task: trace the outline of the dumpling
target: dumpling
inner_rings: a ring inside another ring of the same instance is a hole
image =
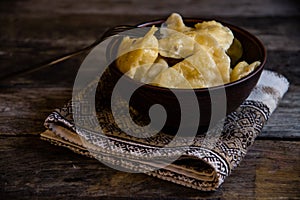
[[[157,30],[157,28],[153,26],[145,36],[140,38],[131,38],[127,36],[123,38],[118,50],[118,54],[119,56],[116,61],[117,66],[122,73],[126,73],[129,77],[133,78],[138,71],[139,75],[137,76],[142,76],[144,72],[148,72],[147,71],[158,57],[158,41],[154,34]]]
[[[252,63],[249,65],[247,62],[243,61],[241,62],[239,62],[233,69],[231,73],[231,81],[235,81],[240,79],[246,76],[252,72],[257,67],[262,63],[260,61],[256,61]]]
[[[173,66],[173,68],[185,78],[189,83],[190,87],[195,88],[206,87],[206,82],[203,76],[198,70],[198,69],[194,67],[191,63],[186,60],[182,60],[184,61],[180,62]],[[183,88],[183,86],[178,86],[181,88]]]
[[[194,44],[195,42],[193,38],[188,35],[185,34],[180,32],[170,30],[169,35],[159,40],[159,54],[164,57],[179,59],[185,58],[193,54],[194,52]]]
[[[172,13],[162,25],[160,31],[163,37],[166,37],[168,34],[170,29],[179,32],[183,32],[192,30],[192,28],[191,27],[187,27],[184,23],[182,17],[177,13]]]
[[[198,71],[201,75],[204,84],[202,85],[195,86],[195,88],[204,87],[210,87],[224,84],[222,76],[213,58],[204,48],[199,45],[198,50],[198,51],[191,56],[187,58],[183,61],[181,62],[186,62],[191,66],[192,66],[198,70]]]
[[[139,80],[144,83],[148,83],[152,82],[157,75],[168,68],[169,67],[168,64],[163,58],[159,57],[158,57],[154,64],[148,69],[148,70],[143,77],[142,76]]]
[[[184,76],[175,69],[172,67],[170,67],[158,74],[155,79],[151,82],[152,85],[156,85],[161,87],[172,88],[192,88],[189,83]]]
[[[239,60],[242,56],[243,55],[243,51],[242,44],[240,42],[237,38],[234,38],[233,42],[230,47],[226,52],[230,58],[231,60],[231,66],[235,66]]]
[[[219,44],[225,51],[231,46],[232,42],[233,42],[234,36],[232,32],[229,28],[224,26],[220,23],[213,20],[211,21],[205,21],[201,23],[197,23],[195,26],[197,32],[210,34],[210,35],[216,39]]]
[[[210,87],[223,84],[223,80],[219,70],[215,62],[210,54],[203,48],[199,46],[198,51],[191,56],[188,57],[182,61],[171,67],[161,73],[154,79],[153,83],[160,86],[164,87],[175,88],[195,88]]]
[[[197,42],[195,49],[197,49],[194,51],[197,51],[198,44],[200,44],[200,47],[207,51],[212,57],[215,62],[220,74],[221,74],[223,81],[224,84],[229,82],[230,80],[230,59],[223,48],[221,48],[216,39],[211,36],[211,35],[206,33],[202,34],[198,33],[195,37],[195,41]]]

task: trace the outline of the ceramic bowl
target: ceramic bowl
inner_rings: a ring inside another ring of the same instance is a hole
[[[241,105],[249,95],[257,83],[266,62],[266,51],[264,46],[260,40],[252,34],[241,28],[227,23],[221,22],[224,25],[230,28],[236,38],[241,42],[243,49],[243,54],[241,59],[251,63],[255,61],[259,61],[262,63],[255,70],[245,77],[233,82],[228,83],[224,85],[209,88],[189,89],[172,89],[178,94],[184,98],[195,94],[198,101],[198,105],[186,103],[185,107],[188,107],[188,111],[191,115],[191,121],[193,121],[192,117],[195,112],[200,112],[200,118],[197,122],[198,129],[198,133],[204,133],[212,121],[212,105],[224,105],[224,101],[226,100],[225,107],[225,114],[231,113]],[[159,104],[163,106],[167,113],[167,119],[163,131],[170,134],[176,134],[177,131],[180,125],[188,129],[191,123],[182,124],[181,119],[181,109],[178,99],[170,89],[141,83],[126,76],[125,78],[126,82],[123,89],[120,90],[121,94],[126,92],[126,87],[138,87],[138,88],[131,97],[129,104],[143,115],[148,116],[148,112],[151,106],[155,104]],[[154,25],[159,27],[165,20],[155,20],[136,25],[136,28],[146,27],[150,27]],[[188,26],[192,26],[197,23],[208,20],[198,19],[190,19],[184,19],[185,24]],[[110,68],[114,76],[121,77],[123,75],[114,64],[116,63],[112,63]],[[221,119],[224,115],[221,115],[216,117]],[[213,100],[211,96],[212,91],[214,95]],[[194,121],[192,126],[195,126]],[[197,108],[199,105],[199,111]]]

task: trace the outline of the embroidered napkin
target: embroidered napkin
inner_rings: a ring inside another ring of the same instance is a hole
[[[284,77],[274,72],[264,70],[257,85],[247,99],[238,109],[227,116],[221,125],[210,131],[210,136],[206,134],[198,135],[193,139],[193,143],[187,147],[181,144],[185,144],[185,138],[181,138],[176,145],[166,148],[161,148],[171,142],[174,137],[161,132],[151,137],[143,137],[139,138],[128,135],[119,128],[114,121],[111,111],[108,108],[110,103],[100,103],[96,104],[97,118],[105,135],[92,131],[76,128],[73,117],[72,102],[70,102],[62,108],[56,110],[48,116],[45,122],[46,131],[41,134],[41,138],[50,142],[56,145],[67,147],[77,153],[95,158],[109,166],[127,171],[140,172],[185,186],[194,188],[199,190],[208,191],[216,190],[224,181],[234,168],[238,166],[241,161],[246,154],[248,148],[254,141],[277,106],[279,101],[288,89],[289,83]],[[173,163],[166,163],[166,159],[179,157]],[[99,88],[103,92],[107,88]]]

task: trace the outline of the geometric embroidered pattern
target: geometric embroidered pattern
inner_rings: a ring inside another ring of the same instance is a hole
[[[101,95],[97,96],[96,112],[97,120],[91,121],[88,102],[70,102],[62,108],[56,110],[48,116],[45,122],[45,126],[50,130],[55,132],[58,126],[62,127],[81,136],[87,142],[93,147],[86,147],[94,157],[105,162],[118,165],[124,168],[137,171],[144,171],[148,174],[162,179],[201,190],[213,190],[219,187],[234,168],[237,167],[242,159],[246,154],[248,147],[253,144],[255,139],[261,131],[266,121],[268,120],[270,112],[267,106],[260,102],[246,100],[238,109],[227,116],[219,129],[215,129],[221,133],[212,146],[203,145],[205,135],[197,135],[189,147],[181,147],[186,142],[186,138],[180,138],[176,144],[169,148],[160,148],[172,142],[173,136],[161,132],[153,136],[144,138],[128,135],[120,129],[114,121],[107,98],[110,94],[111,89],[106,84],[105,89],[100,82],[99,87],[101,91]],[[152,166],[152,164],[162,158],[175,157],[178,155],[182,155],[179,159],[166,168],[162,168],[154,171],[148,171]],[[79,110],[73,111],[71,107],[81,109],[83,126],[81,127],[76,127],[73,119],[73,113]],[[98,125],[105,134],[99,134]],[[126,120],[121,125],[126,126]],[[122,99],[120,99],[120,106],[122,106]],[[141,118],[139,123],[143,123]],[[185,173],[191,171],[195,173]],[[136,112],[131,108],[133,113]]]

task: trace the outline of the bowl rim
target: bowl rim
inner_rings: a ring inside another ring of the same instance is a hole
[[[256,67],[254,71],[242,78],[222,85],[212,86],[214,87],[193,88],[189,89],[185,88],[169,88],[148,84],[146,84],[142,82],[138,81],[126,76],[126,79],[137,84],[139,84],[145,88],[167,91],[172,90],[180,92],[188,92],[192,91],[199,92],[203,91],[202,92],[221,89],[237,85],[251,78],[262,71],[265,65],[267,58],[267,52],[265,47],[259,38],[258,38],[254,35],[248,31],[242,28],[223,21],[214,19],[206,18],[183,18],[184,23],[185,22],[192,23],[198,23],[198,22],[214,20],[229,28],[234,32],[240,32],[244,35],[247,35],[248,38],[257,44],[260,48],[262,53],[262,57],[263,59],[258,67]],[[157,25],[161,24],[167,20],[165,19],[156,19],[158,20],[153,20],[139,23],[134,26],[134,27],[139,28],[148,27],[153,25]],[[114,66],[115,70],[122,74],[116,66]]]

